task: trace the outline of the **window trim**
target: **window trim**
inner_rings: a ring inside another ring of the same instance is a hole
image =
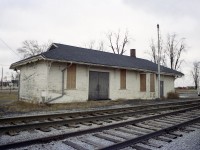
[[[72,90],[76,89],[76,79],[77,65],[76,64],[72,64],[67,70],[67,90]]]
[[[155,74],[151,73],[150,76],[150,92],[155,92]]]
[[[120,90],[125,90],[126,88],[126,78],[127,74],[126,76],[127,72],[126,69],[121,69],[120,72]]]
[[[144,73],[140,74],[140,92],[146,92],[147,91],[147,88],[146,88],[146,79],[147,79],[147,74]],[[141,76],[144,76],[144,78],[141,78]],[[142,79],[144,79],[142,80]],[[143,81],[144,80],[144,81]],[[144,85],[143,84],[144,84]]]

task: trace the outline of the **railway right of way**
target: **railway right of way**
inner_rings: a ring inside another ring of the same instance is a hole
[[[190,101],[174,103],[170,103],[153,105],[148,105],[135,107],[131,107],[114,109],[91,111],[73,113],[59,114],[46,115],[38,116],[32,116],[0,119],[0,134],[7,134],[11,135],[20,134],[18,133],[25,130],[29,130],[38,129],[42,131],[50,131],[47,129],[51,127],[58,128],[58,126],[76,127],[74,128],[76,128],[80,126],[80,124],[88,124],[88,127],[89,126],[96,123],[97,124],[102,124],[98,122],[107,122],[120,121],[127,120],[129,116],[130,117],[134,117],[139,118],[139,117],[151,115],[157,113],[162,113],[166,111],[171,111],[175,109],[179,109],[187,107],[192,107],[197,105],[200,104],[200,100],[196,100],[194,101]],[[40,119],[42,118],[43,120]]]
[[[10,142],[5,142],[0,144],[0,149],[12,148],[16,148],[22,146],[27,146],[32,144],[47,143],[45,142],[55,141],[71,137],[85,134],[98,132],[105,129],[114,128],[137,122],[138,121],[142,121],[146,120],[155,119],[155,116],[170,114],[183,113],[187,111],[195,109],[199,109],[200,105],[200,100],[195,100],[197,101],[192,101],[181,103],[180,102],[171,104],[152,105],[148,109],[141,105],[141,109],[132,110],[126,111],[119,111],[122,110],[128,110],[125,108],[119,109],[118,112],[116,108],[114,113],[100,113],[100,111],[96,114],[89,115],[89,116],[84,113],[84,116],[67,119],[55,120],[33,123],[32,122],[24,124],[5,126],[0,127],[1,135],[8,133],[11,131],[15,133],[16,131],[16,138],[20,131],[29,130],[40,130],[46,132],[52,132],[49,128],[53,127],[58,128],[62,126],[69,128],[79,128],[79,131],[75,132],[66,132],[62,134],[57,134],[49,136],[48,133],[46,136],[33,139],[22,140],[17,142],[14,140]],[[81,129],[81,125],[89,126],[88,130]],[[98,126],[93,127],[94,124]],[[15,134],[12,135],[15,136]],[[107,110],[102,110],[105,111]]]

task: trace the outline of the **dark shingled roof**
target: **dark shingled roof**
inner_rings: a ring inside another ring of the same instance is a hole
[[[148,60],[127,56],[114,54],[112,53],[105,52],[94,50],[83,48],[72,46],[55,43],[54,43],[50,49],[47,51],[41,54],[44,58],[62,61],[69,61],[83,63],[87,63],[91,64],[108,66],[112,67],[136,69],[145,70],[156,72],[157,72],[157,64],[154,63]],[[163,73],[177,75],[181,76],[184,75],[180,72],[171,69],[166,67],[161,66],[161,72]],[[56,45],[56,47],[54,46],[53,45]]]

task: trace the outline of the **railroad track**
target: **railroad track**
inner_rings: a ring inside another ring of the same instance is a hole
[[[45,115],[29,116],[22,117],[8,118],[0,119],[0,134],[8,134],[12,136],[16,135],[21,131],[27,130],[38,129],[42,131],[49,131],[50,126],[59,129],[59,126],[75,127],[79,127],[81,123],[82,124],[86,124],[90,125],[91,123],[95,124],[102,124],[102,120],[104,122],[109,122],[125,120],[128,119],[125,117],[141,117],[141,115],[151,115],[151,113],[157,113],[155,112],[161,113],[166,111],[170,111],[172,109],[178,109],[186,107],[191,107],[196,105],[200,103],[200,101],[189,101],[187,102],[169,103],[153,105],[149,105],[133,107],[120,108],[116,109],[99,110],[95,111],[89,111],[72,113],[56,114]]]
[[[101,136],[105,141],[106,139],[111,143],[115,143],[115,144],[106,148],[106,145],[102,146],[101,144],[97,143],[91,141],[86,139],[85,143],[88,143],[94,146],[94,149],[99,149],[103,148],[110,149],[117,149],[113,146],[117,144],[117,147],[124,148],[118,144],[124,145],[125,140],[118,140],[109,141],[107,137],[106,137],[101,134],[97,134],[96,132],[112,132],[112,130],[116,131],[132,131],[131,126],[142,122],[149,121],[154,124],[158,124],[153,120],[163,117],[172,116],[176,117],[176,124],[188,124],[184,122],[192,122],[191,118],[195,117],[196,121],[200,119],[195,116],[200,114],[199,109],[200,105],[200,101],[188,101],[190,102],[166,103],[168,104],[151,105],[135,107],[131,107],[118,109],[104,110],[85,112],[78,112],[78,116],[76,113],[58,114],[54,114],[57,116],[43,115],[42,118],[46,118],[47,120],[40,122],[32,116],[27,117],[30,123],[24,122],[24,117],[13,118],[14,121],[11,118],[5,119],[0,123],[4,124],[0,127],[0,132],[2,135],[9,132],[9,135],[15,135],[20,131],[27,130],[38,129],[44,132],[50,132],[50,127],[52,127],[59,130],[60,127],[63,126],[70,128],[77,128],[81,124],[90,127],[87,129],[80,129],[80,131],[69,132],[56,135],[52,135],[28,140],[18,141],[19,142],[13,141],[8,143],[4,143],[0,145],[0,149],[4,149],[15,148],[23,146],[27,146],[33,144],[49,142],[53,140],[58,140],[90,133],[92,137],[100,138]],[[64,142],[67,146],[72,147],[78,149],[85,148],[72,142],[73,140],[65,140]],[[164,127],[172,129],[174,127],[166,125],[175,125],[171,122],[167,122],[165,117],[164,121],[156,120],[158,122],[164,126]],[[144,139],[145,134],[140,132],[137,134],[135,133],[133,137],[140,135]],[[151,129],[148,130],[151,131],[151,135],[158,135],[153,132],[158,132]],[[177,117],[177,113],[183,116]],[[172,121],[175,119],[169,118],[167,119]],[[184,115],[183,112],[188,112],[188,114]],[[130,137],[125,139],[129,142]],[[126,129],[128,124],[130,129]],[[7,125],[13,122],[13,125]],[[92,127],[94,123],[97,126]],[[157,129],[164,130],[159,128],[157,125]],[[177,122],[177,120],[181,121],[183,122]],[[135,145],[136,148],[140,146]],[[62,118],[59,118],[61,114]],[[74,117],[68,117],[72,115]],[[194,112],[190,110],[195,110]],[[137,128],[142,128],[137,126]],[[186,109],[182,109],[185,107]],[[40,115],[39,118],[40,121]]]

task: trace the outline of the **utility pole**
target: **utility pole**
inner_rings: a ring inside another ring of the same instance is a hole
[[[160,42],[159,29],[159,24],[157,24],[157,28],[158,38],[158,99],[160,99]]]

